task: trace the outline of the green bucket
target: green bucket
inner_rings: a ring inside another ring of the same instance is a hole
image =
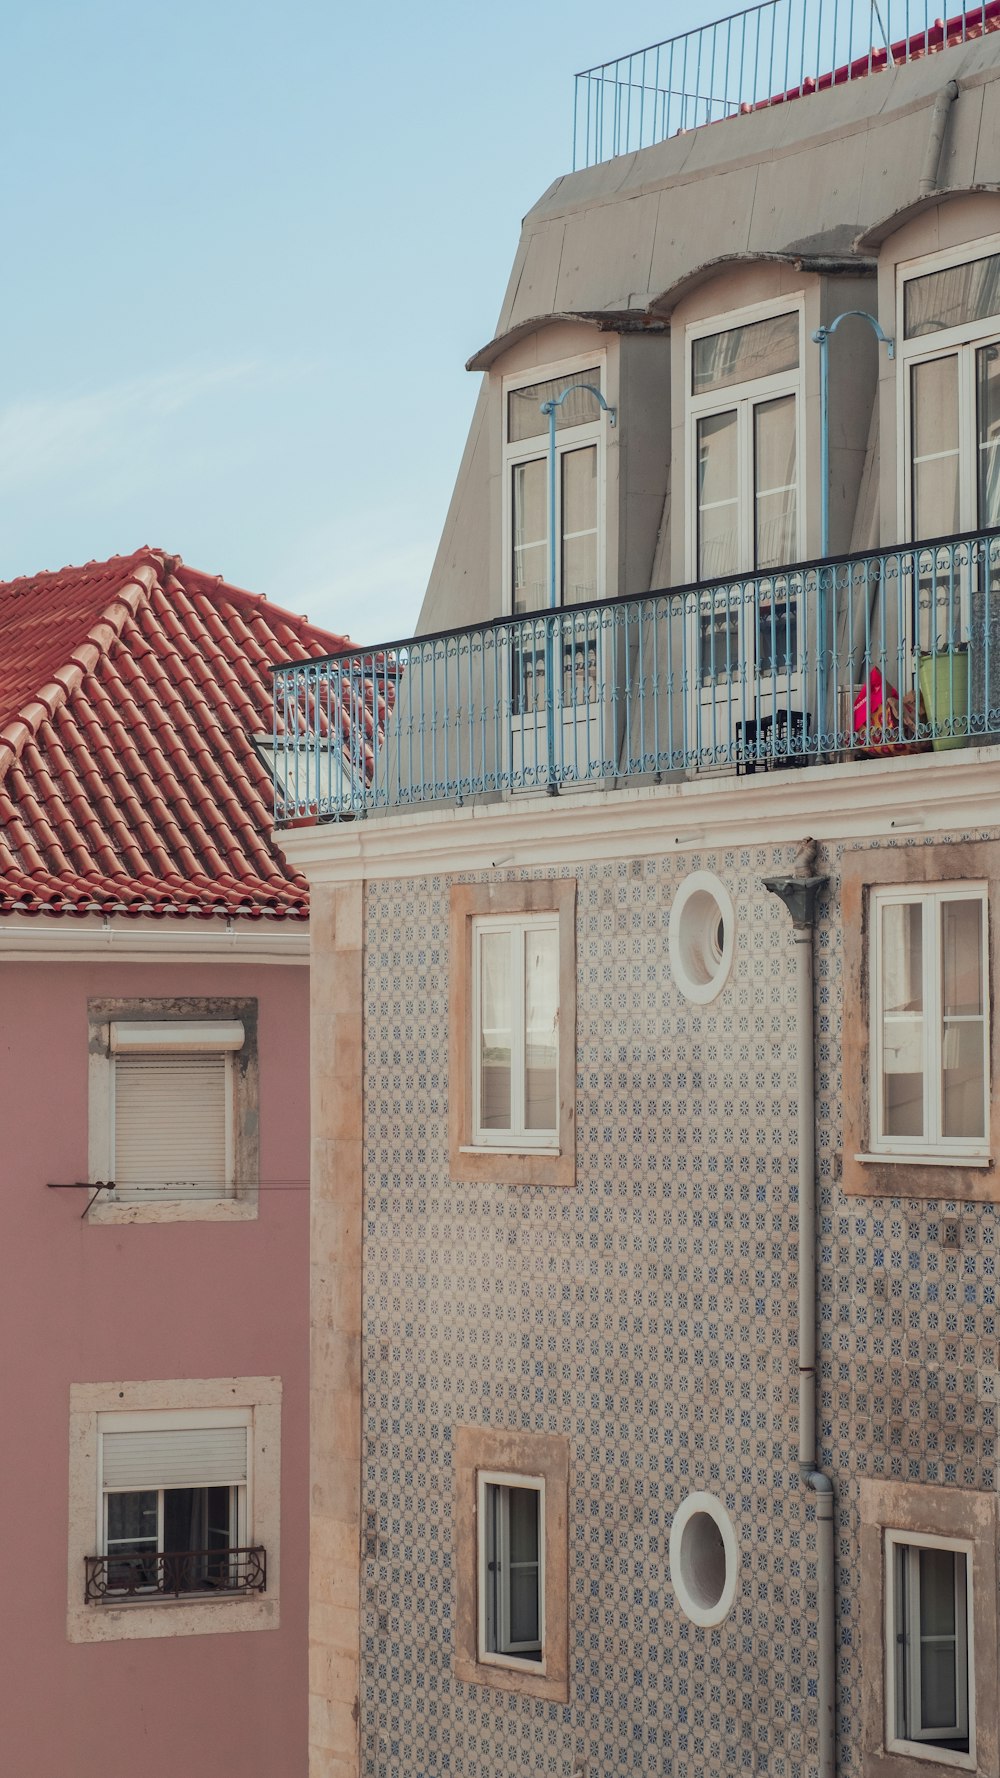
[[[921,699],[921,719],[935,731],[932,746],[935,752],[965,747],[968,736],[968,655],[965,651],[924,656],[919,665],[919,684]]]

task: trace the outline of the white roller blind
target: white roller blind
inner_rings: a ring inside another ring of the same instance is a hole
[[[141,1021],[133,1022],[113,1021],[110,1026],[110,1047],[113,1052],[141,1053],[183,1050],[189,1052],[234,1051],[242,1048],[245,1036],[243,1023],[239,1021]]]
[[[229,1070],[225,1053],[197,1054],[119,1055],[115,1057],[114,1109],[115,1182],[119,1195],[169,1199],[187,1195],[224,1196],[230,1188],[229,1145]]]
[[[112,1432],[102,1434],[103,1488],[151,1488],[202,1487],[245,1483],[247,1479],[247,1426],[226,1426],[213,1428]]]

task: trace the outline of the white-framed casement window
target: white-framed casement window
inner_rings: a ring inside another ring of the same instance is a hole
[[[686,336],[687,418],[688,572],[698,584],[732,578],[738,583],[701,594],[690,609],[688,644],[693,722],[700,746],[727,747],[733,744],[766,748],[780,729],[804,731],[802,654],[804,643],[801,585],[784,571],[803,555],[802,304],[787,299],[689,326]],[[748,588],[738,576],[769,576]]]
[[[67,1632],[71,1641],[80,1642],[275,1628],[279,1620],[280,1547],[281,1381],[274,1377],[72,1384],[70,1390],[69,1541]]]
[[[872,888],[870,902],[870,1072],[872,1093],[871,1152],[882,1157],[957,1160],[988,1159],[989,1070],[987,885],[955,882],[938,886]]]
[[[556,413],[556,604],[575,605],[600,598],[603,590],[602,549],[602,492],[604,480],[602,409],[591,393],[573,386],[587,383],[603,392],[603,361],[580,358],[504,381],[504,506],[506,610],[513,615],[529,615],[549,607],[549,420],[541,411],[542,404],[573,388]]]
[[[484,916],[472,921],[472,1133],[474,1145],[519,1150],[556,1150],[559,1143],[559,914],[540,913],[522,916]]]
[[[1000,235],[957,252],[938,254],[898,267],[899,396],[901,407],[900,515],[906,536],[916,540],[1000,525],[1000,239]]]
[[[98,1415],[98,1467],[97,1554],[87,1562],[86,1598],[90,1604],[119,1603],[128,1598],[173,1598],[204,1594],[214,1597],[266,1590],[266,1551],[248,1543],[248,1526],[253,1523],[250,1454],[251,1410],[218,1408],[154,1413],[103,1413]]]
[[[689,506],[689,574],[700,581],[783,567],[801,557],[801,422],[802,309],[800,303],[786,301],[691,325],[687,332]]]
[[[544,1671],[545,1629],[545,1482],[543,1477],[480,1470],[477,1477],[479,1660],[534,1671]]]
[[[211,1219],[255,1215],[258,1178],[256,1002],[158,1001],[91,1002],[90,1009],[90,1179],[104,1186],[89,1214],[92,1221]]]
[[[976,1765],[973,1587],[973,1543],[909,1531],[885,1530],[885,1750],[974,1770]]]

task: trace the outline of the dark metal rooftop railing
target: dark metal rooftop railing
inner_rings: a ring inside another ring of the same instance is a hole
[[[1000,531],[987,531],[794,565],[760,573],[508,618],[275,669],[274,750],[277,821],[344,820],[365,814],[520,791],[548,791],[710,771],[746,772],[854,758],[904,756],[1000,738]],[[375,703],[389,712],[383,729],[373,730],[368,713]]]
[[[238,1594],[266,1591],[266,1551],[259,1546],[192,1552],[145,1552],[133,1554],[113,1554],[85,1558],[85,1603],[119,1603],[126,1599],[141,1597]]]
[[[573,166],[582,168],[653,144],[679,132],[882,72],[1000,28],[999,0],[962,8],[946,19],[934,15],[928,0],[793,0],[763,0],[758,4],[579,73],[575,78]]]

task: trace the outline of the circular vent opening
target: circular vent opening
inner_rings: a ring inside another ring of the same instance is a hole
[[[679,1603],[687,1616],[696,1624],[707,1627],[721,1623],[731,1609],[734,1601],[738,1574],[738,1549],[732,1520],[722,1503],[713,1495],[699,1492],[688,1496],[675,1515],[670,1537],[670,1562],[672,1583]]]
[[[690,874],[678,891],[672,904],[669,929],[670,960],[675,981],[687,998],[698,1003],[708,1002],[717,996],[728,978],[732,964],[735,932],[735,914],[731,898],[723,883],[711,872],[697,871]]]

